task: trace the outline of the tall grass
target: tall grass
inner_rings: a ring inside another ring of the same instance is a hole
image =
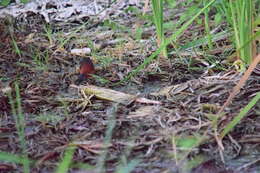
[[[153,18],[154,24],[155,22],[157,37],[157,41],[158,47],[162,44],[164,43],[165,39],[163,25],[163,0],[152,0]],[[167,49],[165,46],[162,51],[164,57],[167,57]]]
[[[106,148],[100,156],[98,160],[97,168],[97,172],[101,172],[99,173],[105,172],[105,162],[108,152],[108,147],[111,142],[112,138],[113,131],[115,127],[116,123],[115,116],[116,118],[117,104],[112,107],[111,108],[107,113],[108,113],[109,119],[107,125],[107,129],[105,133],[104,144]]]
[[[128,81],[131,77],[132,77],[136,75],[140,70],[144,69],[146,65],[147,65],[153,60],[157,58],[158,54],[159,54],[171,43],[176,41],[178,37],[180,37],[183,33],[192,23],[196,19],[203,13],[204,13],[206,9],[210,7],[216,0],[212,0],[208,3],[201,9],[191,18],[187,21],[178,29],[168,38],[161,44],[159,48],[148,57],[144,60],[144,62],[131,72],[122,80],[118,83],[113,84],[116,85],[123,83],[122,82]]]
[[[225,36],[230,36],[235,39],[232,40],[236,48],[236,52],[238,59],[241,59],[244,63],[240,69],[245,69],[245,65],[252,63],[253,56],[257,53],[254,52],[255,49],[254,42],[257,36],[253,34],[253,15],[255,11],[253,1],[237,0],[236,1],[230,0],[220,0],[222,1],[214,0],[210,1],[208,0],[200,1],[203,2],[203,8],[201,9],[190,18],[185,22],[181,22],[174,28],[177,28],[172,35],[168,38],[164,37],[163,22],[163,4],[161,0],[153,0],[152,3],[153,9],[153,13],[154,21],[156,26],[156,30],[159,46],[159,47],[154,53],[144,60],[144,62],[131,72],[128,75],[128,76],[118,83],[113,85],[117,85],[128,80],[135,75],[153,60],[157,58],[158,54],[165,51],[167,46],[171,43],[176,41],[194,20],[196,20],[201,14],[205,14],[204,22],[205,24],[206,38],[199,39],[189,43],[182,47],[182,49],[188,45],[190,46],[199,40],[204,42],[206,41],[210,49],[214,48],[213,47],[213,41],[217,41],[219,37]],[[232,29],[226,28],[226,31],[219,33],[213,35],[210,31],[209,7],[213,6],[213,2],[217,10],[217,14],[218,16],[222,15],[222,19],[226,21]],[[189,8],[193,10],[192,6]],[[195,11],[199,9],[196,7]]]
[[[236,48],[238,49],[248,42],[253,34],[253,28],[252,30],[253,22],[253,13],[252,4],[253,4],[251,0],[248,1],[240,0],[233,1],[229,0],[229,5],[231,10],[232,18],[232,26],[234,30],[234,32],[236,43]],[[253,54],[252,43],[254,42],[249,42],[245,47],[238,51],[239,55],[239,56],[246,64],[250,64],[252,62]]]
[[[17,129],[18,137],[20,143],[22,159],[21,162],[23,165],[23,172],[25,173],[29,173],[30,171],[30,165],[27,152],[26,149],[25,134],[24,129],[25,131],[25,121],[24,116],[22,112],[21,102],[20,91],[18,83],[15,82],[15,92],[16,98],[14,102],[14,100],[11,93],[11,89],[7,92],[9,99],[10,103],[13,117],[15,121],[16,129]]]
[[[108,120],[107,125],[107,129],[106,129],[104,141],[103,141],[106,148],[105,149],[100,156],[96,167],[96,172],[101,173],[106,172],[105,167],[105,162],[107,158],[108,154],[108,148],[110,144],[111,144],[113,131],[116,125],[116,113],[118,108],[118,104],[114,104],[111,108],[111,109],[107,111]],[[119,163],[115,172],[118,173],[130,173],[136,167],[137,167],[140,162],[140,160],[138,159],[134,159],[129,161],[128,162],[128,163],[123,162]],[[128,149],[129,152],[132,150]]]
[[[254,23],[253,16],[255,11],[254,6],[255,1],[250,0],[246,1],[244,0],[240,0],[232,1],[234,0],[231,0],[227,1],[219,1],[218,4],[218,8],[219,12],[223,14],[226,20],[233,30],[233,41],[236,48],[237,57],[242,60],[245,64],[249,64],[251,63],[253,58],[256,54],[254,51],[254,40],[252,40],[254,34],[253,33],[253,21]]]
[[[208,44],[209,49],[213,49],[212,35],[210,33],[209,14],[209,9],[206,9],[204,12],[204,17],[205,15],[204,19],[205,29],[207,38]],[[203,5],[205,6],[207,2],[207,0],[203,0]]]

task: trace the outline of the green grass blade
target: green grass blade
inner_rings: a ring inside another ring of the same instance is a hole
[[[104,144],[106,147],[105,149],[100,156],[98,160],[97,167],[97,172],[101,173],[104,172],[105,172],[105,163],[108,151],[108,147],[111,142],[112,138],[113,131],[116,125],[116,119],[115,121],[116,114],[117,108],[118,110],[118,105],[116,104],[111,107],[111,108],[107,113],[108,119],[107,128],[105,134],[104,140]]]
[[[11,0],[1,0],[0,2],[0,6],[8,6],[11,2]]]
[[[169,44],[173,41],[176,41],[179,36],[183,33],[194,20],[200,15],[217,0],[212,0],[200,10],[197,14],[193,16],[190,20],[183,24],[183,26],[179,29],[173,34],[172,34],[170,38],[166,39],[164,43],[160,45],[160,46],[154,53],[144,60],[144,62],[131,72],[125,78],[119,82],[113,85],[117,85],[127,81],[132,77],[136,75],[140,70],[144,69],[145,66],[149,64],[152,60],[156,59],[158,54]]]
[[[157,37],[158,45],[159,46],[164,43],[165,39],[164,33],[163,22],[163,0],[152,0],[153,14],[153,20],[155,24],[156,28]],[[163,56],[166,57],[167,57],[167,51],[166,46],[163,50]]]
[[[28,158],[26,157],[20,156],[13,154],[5,152],[0,152],[0,161],[11,162],[11,163],[22,164],[25,162],[24,160],[29,163],[30,162]]]
[[[19,140],[21,147],[22,153],[22,157],[26,159],[24,159],[22,160],[23,168],[23,172],[25,173],[29,173],[30,171],[30,165],[27,154],[26,149],[25,135],[24,131],[25,127],[25,122],[24,117],[22,111],[21,102],[20,91],[18,83],[15,82],[16,103],[16,106],[13,98],[11,94],[11,89],[9,93],[8,91],[8,96],[11,107],[11,108],[17,131]]]
[[[222,138],[228,134],[246,115],[253,106],[257,103],[260,98],[260,92],[258,92],[254,98],[247,104],[249,105],[246,105],[234,119],[227,125],[221,133],[221,138]]]
[[[206,34],[208,45],[208,46],[210,50],[214,48],[213,47],[212,37],[210,33],[210,29],[209,18],[209,11],[207,8],[204,12],[205,18],[204,17],[205,28]],[[204,0],[203,3],[205,6],[206,4],[206,0]]]
[[[23,162],[24,171],[25,173],[29,173],[30,171],[29,165],[27,152],[26,151],[25,133],[24,131],[25,129],[25,121],[24,116],[22,112],[21,101],[20,91],[18,83],[15,83],[16,98],[17,108],[17,120],[16,124],[18,132],[19,140],[21,144],[22,152],[23,156],[28,159],[26,159],[24,159]]]
[[[60,162],[56,171],[56,173],[64,173],[68,172],[70,165],[72,161],[73,156],[76,148],[75,146],[69,146],[66,150],[64,154],[64,157],[62,161]]]
[[[194,48],[205,45],[208,43],[208,39],[204,37],[202,38],[196,39],[193,41],[187,43],[179,48],[179,50],[184,50]],[[213,40],[211,41],[218,41],[222,39],[226,38],[232,35],[232,32],[229,30],[225,31],[224,31],[214,34],[211,39]]]

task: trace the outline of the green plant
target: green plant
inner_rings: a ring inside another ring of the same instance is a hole
[[[45,70],[45,71],[49,68],[47,67],[49,60],[49,50],[46,50],[42,52],[36,48],[31,48],[32,55],[31,55],[33,59],[34,65],[35,63],[35,68],[38,70]]]
[[[31,162],[33,161],[30,161],[26,155],[25,157],[22,155],[17,155],[5,152],[1,152],[0,150],[0,160],[2,161],[14,163],[19,164],[23,164],[27,163],[26,164]],[[25,171],[29,172],[29,170],[27,170],[27,167]]]
[[[119,24],[116,22],[112,20],[107,19],[103,22],[104,26],[106,26],[110,28],[115,31],[121,31],[119,30],[124,31],[128,31],[130,30],[126,27],[120,24]]]
[[[194,133],[193,135],[187,135],[181,136],[173,135],[172,140],[173,152],[173,156],[177,166],[180,163],[184,163],[181,168],[182,171],[180,172],[187,172],[191,169],[192,165],[191,161],[188,160],[187,158],[190,152],[199,146],[206,138],[206,136],[202,136],[199,134]],[[197,160],[202,160],[198,158],[196,158],[197,162],[200,162]],[[187,163],[182,162],[185,160]],[[196,161],[194,160],[192,162]],[[194,162],[193,164],[194,167]]]
[[[241,0],[233,1],[229,0],[229,4],[231,11],[232,17],[231,15],[232,21],[232,26],[234,30],[235,40],[237,50],[238,49],[248,41],[252,35],[253,30],[252,29],[253,23],[252,25],[253,19],[252,21],[253,15],[253,5],[252,1],[245,1]],[[253,56],[252,48],[253,48],[252,42],[250,42],[242,49],[238,51],[239,55],[239,56],[246,64],[250,64],[252,60]]]
[[[157,41],[158,47],[164,43],[165,41],[164,31],[163,26],[163,0],[152,0],[153,14],[153,20],[155,24],[156,28],[157,37]],[[164,57],[167,57],[167,47],[164,47],[162,51]]]
[[[1,0],[0,2],[0,6],[8,6],[11,2],[11,0]],[[23,3],[27,3],[30,1],[28,0],[22,0],[19,2]]]
[[[217,0],[212,0],[206,5],[190,19],[186,22],[167,39],[165,39],[164,43],[160,45],[160,47],[147,58],[144,61],[144,62],[131,72],[122,80],[118,83],[113,84],[116,85],[117,85],[127,81],[132,77],[137,74],[140,70],[144,69],[146,65],[148,65],[152,60],[156,59],[158,54],[160,54],[161,51],[166,48],[167,45],[171,43],[176,41],[179,36],[184,32],[193,21],[209,7]]]
[[[237,0],[235,1],[230,0],[228,1],[219,1],[216,5],[216,7],[219,13],[225,14],[225,18],[229,25],[232,27],[233,31],[233,41],[236,48],[237,57],[241,59],[245,64],[250,64],[252,61],[254,54],[253,49],[254,51],[254,44],[252,39],[253,37],[253,15],[255,11],[253,3],[255,2],[251,1]],[[241,69],[245,69],[244,65]]]
[[[140,160],[139,160],[133,159],[135,160],[132,160],[128,163],[124,165],[120,164],[122,165],[119,165],[116,171],[116,173],[131,173],[134,169],[140,162]]]
[[[141,28],[137,28],[135,32],[135,39],[137,40],[141,40],[143,31],[144,30],[140,27]]]
[[[12,34],[11,33],[12,43],[13,47],[16,54],[20,57],[21,57],[21,52],[20,48],[19,48],[17,43]]]
[[[181,48],[178,49],[182,50],[194,48],[201,46],[206,46],[204,45],[208,44],[208,39],[206,38],[199,38],[187,43],[179,47]],[[211,36],[212,41],[218,41],[222,39],[232,35],[231,30],[227,29],[227,30],[219,32]]]
[[[108,119],[107,129],[105,133],[104,144],[104,145],[106,148],[100,156],[98,160],[97,168],[97,172],[101,172],[99,173],[105,172],[104,168],[105,166],[105,162],[107,155],[108,151],[108,147],[110,143],[112,138],[112,134],[116,124],[116,120],[115,119],[117,108],[117,104],[116,104],[108,111],[109,121]]]
[[[53,45],[54,41],[53,43],[53,37],[52,39],[53,35],[53,34],[52,30],[51,25],[47,24],[49,25],[44,25],[44,31],[45,31],[44,35],[48,38],[50,45]]]
[[[81,25],[75,28],[71,33],[64,35],[64,32],[61,31],[55,34],[57,35],[54,36],[57,36],[58,44],[58,49],[64,49],[65,44],[66,44],[75,37],[77,36],[76,34],[80,31],[86,28],[86,27],[88,23],[89,22],[86,22]]]
[[[28,3],[30,1],[28,0],[22,0],[19,2],[24,3]]]
[[[62,117],[58,115],[52,114],[43,113],[43,114],[36,115],[38,116],[34,118],[34,120],[42,123],[43,124],[49,124],[56,125],[57,123],[62,121],[65,117]]]
[[[256,97],[255,95],[254,97],[240,112],[230,123],[228,123],[221,133],[220,136],[222,138],[226,136],[242,119],[243,118],[247,115],[247,114],[252,108],[260,99],[260,92],[256,93]]]
[[[0,2],[0,6],[6,6],[10,4],[11,0],[1,0]]]
[[[22,152],[21,156],[25,159],[22,159],[21,162],[23,165],[23,172],[28,173],[30,172],[30,164],[26,150],[25,133],[24,134],[25,127],[25,123],[24,116],[22,112],[21,102],[20,91],[19,86],[17,82],[15,82],[15,88],[16,100],[15,102],[12,96],[11,91],[11,89],[7,94],[10,102],[13,118],[14,118],[19,140]],[[12,158],[16,158],[18,157],[10,156],[10,160]]]
[[[73,157],[76,147],[74,146],[69,146],[68,148],[67,146],[66,152],[65,150],[64,156],[61,162],[60,162],[56,171],[56,173],[64,173],[68,172],[69,169],[72,162]]]
[[[208,44],[210,50],[214,48],[213,47],[212,37],[210,33],[209,17],[208,12],[209,14],[209,9],[207,8],[204,12],[204,17],[205,15],[204,19],[205,29],[207,38]],[[203,0],[203,5],[205,6],[207,1],[208,0]]]

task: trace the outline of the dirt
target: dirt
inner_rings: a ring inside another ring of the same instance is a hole
[[[75,33],[76,27],[72,25],[63,32],[62,27],[53,24],[48,25],[38,16],[28,16],[33,18],[32,22],[37,25],[22,25],[21,21],[2,19],[0,26],[0,72],[1,76],[0,87],[0,116],[1,120],[0,129],[0,151],[16,154],[22,153],[14,117],[18,114],[12,111],[6,90],[10,87],[13,100],[17,97],[15,85],[18,84],[21,100],[22,114],[25,119],[25,128],[26,150],[30,160],[34,161],[31,166],[31,172],[53,172],[63,157],[66,147],[73,143],[76,147],[71,172],[79,172],[84,169],[76,162],[96,166],[104,156],[106,172],[114,172],[118,165],[131,162],[131,160],[140,161],[132,172],[180,172],[192,160],[196,160],[198,155],[206,156],[205,163],[192,170],[195,172],[205,165],[217,166],[219,171],[234,171],[241,166],[240,172],[256,172],[259,167],[259,162],[253,163],[259,156],[259,122],[260,106],[259,102],[223,141],[224,148],[223,155],[227,164],[222,164],[218,146],[214,138],[214,130],[209,116],[216,113],[218,108],[224,103],[230,92],[242,75],[224,61],[225,55],[221,52],[214,55],[222,63],[209,69],[210,63],[203,56],[178,58],[175,54],[169,56],[168,64],[162,63],[160,59],[153,62],[128,81],[118,85],[113,85],[125,77],[156,49],[156,42],[149,37],[142,40],[135,40],[130,32],[118,29],[114,30],[103,22],[97,24],[93,21]],[[85,97],[76,89],[71,86],[78,77],[79,62],[82,57],[70,54],[70,49],[77,47],[92,47],[92,52],[89,56],[93,61],[97,69],[94,77],[90,78],[84,85],[90,84],[112,89],[162,102],[161,106],[148,104],[153,107],[153,112],[136,116],[130,116],[148,105],[135,102],[125,105],[115,103],[93,97],[87,103]],[[222,129],[253,97],[260,89],[260,75],[254,73],[232,103],[225,111],[226,113],[222,121],[218,123],[218,130]],[[207,130],[208,141],[191,151],[180,162],[176,162],[185,152],[174,148],[173,137],[184,137],[203,134]],[[21,165],[7,162],[0,162],[2,171],[22,172]],[[126,20],[127,16],[117,19],[119,24],[129,27],[139,19],[133,15],[131,20]],[[176,86],[165,94],[159,90],[167,86]],[[122,37],[125,41],[114,44],[106,43]],[[50,26],[51,34],[50,39],[44,31],[46,26]],[[113,127],[112,133],[108,133],[109,127]],[[106,140],[112,134],[107,147]],[[228,44],[226,40],[222,41],[223,45]],[[244,167],[248,162],[253,164]],[[148,31],[147,35],[152,35]],[[106,156],[103,151],[107,151]],[[16,44],[19,51],[15,48]],[[178,156],[173,155],[177,152]]]

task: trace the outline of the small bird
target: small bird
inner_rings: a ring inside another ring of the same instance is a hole
[[[91,59],[89,58],[85,58],[83,59],[82,59],[80,63],[79,76],[77,80],[76,79],[75,84],[77,84],[78,85],[89,77],[90,77],[90,74],[93,74],[95,71],[94,65]]]

